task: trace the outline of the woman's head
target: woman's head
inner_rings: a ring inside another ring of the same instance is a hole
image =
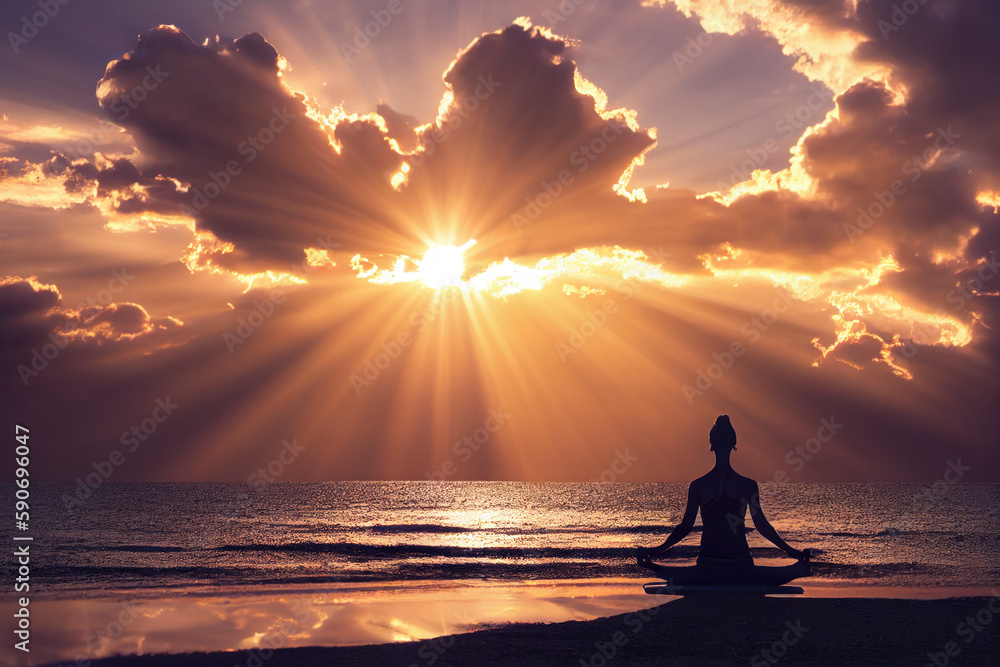
[[[720,415],[710,431],[709,438],[711,446],[710,451],[731,449],[735,451],[737,439],[735,431],[730,422],[728,415]]]

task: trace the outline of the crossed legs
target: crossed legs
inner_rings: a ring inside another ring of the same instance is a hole
[[[749,586],[780,586],[798,578],[808,576],[811,572],[808,560],[801,560],[792,565],[784,566],[762,566],[746,563],[721,564],[717,563],[701,563],[694,566],[680,567],[669,567],[653,563],[648,560],[639,559],[639,565],[651,570],[659,577],[677,586],[690,585]]]

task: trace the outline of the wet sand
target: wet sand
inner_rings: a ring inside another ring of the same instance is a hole
[[[414,642],[358,646],[290,648],[264,652],[236,651],[108,658],[89,662],[92,667],[164,667],[182,664],[186,667],[271,667],[325,665],[365,666],[518,665],[562,665],[602,667],[606,665],[837,665],[992,665],[1000,653],[1000,597],[968,597],[930,600],[863,598],[776,598],[700,596],[673,600],[647,610],[583,621],[520,624]]]

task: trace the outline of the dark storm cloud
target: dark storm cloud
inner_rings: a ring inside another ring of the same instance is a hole
[[[964,132],[965,123],[958,125],[930,117],[922,127],[913,123],[908,105],[891,105],[888,92],[878,84],[863,83],[856,85],[838,98],[841,118],[805,140],[806,169],[820,183],[820,192],[838,205],[846,218],[842,227],[845,240],[852,242],[869,235],[897,248],[901,254],[930,254],[936,249],[954,247],[958,237],[980,224],[981,208],[975,201],[977,186],[959,156],[977,149]]]
[[[190,200],[190,195],[178,186],[178,182],[160,174],[144,174],[126,157],[115,159],[102,168],[86,160],[77,160],[65,170],[65,187],[68,192],[78,192],[95,183],[98,197],[113,197],[115,211],[121,214],[150,213],[177,215]]]
[[[337,153],[321,125],[308,117],[304,98],[289,91],[279,78],[280,60],[276,50],[256,32],[231,42],[217,41],[201,47],[176,28],[162,26],[142,35],[135,50],[110,64],[98,87],[99,101],[109,116],[131,131],[151,171],[191,184],[186,210],[197,215],[198,227],[235,244],[244,267],[287,266],[302,259],[302,249],[332,233],[343,246],[361,249],[399,248],[390,198],[394,194],[384,173],[399,166],[399,160],[370,120],[344,121],[337,126],[337,138],[345,143],[343,154]]]
[[[43,337],[53,327],[64,322],[51,322],[47,314],[60,300],[59,291],[53,286],[40,284],[29,280],[14,278],[6,278],[0,281],[0,345],[4,348],[20,345]]]
[[[1000,19],[995,4],[987,0],[973,0],[920,3],[916,11],[900,11],[899,3],[888,0],[874,0],[858,7],[859,26],[870,39],[859,47],[856,57],[892,63],[900,80],[907,86],[907,105],[913,125],[922,125],[928,120],[961,125],[975,138],[976,153],[990,158],[995,168],[1000,158],[1000,116],[995,112],[1000,104],[1000,90],[995,84],[997,63],[1000,58],[1000,44],[995,38],[1000,27]]]
[[[69,346],[91,346],[143,339],[143,343],[155,346],[170,343],[172,334],[183,325],[172,317],[153,317],[139,304],[113,302],[113,290],[120,289],[113,281],[108,289],[74,308],[67,307],[63,302],[57,286],[40,283],[37,279],[9,276],[0,279],[0,354],[6,363],[5,371],[12,371],[11,364],[16,361],[17,371],[23,380],[37,375],[46,359]],[[114,278],[123,287],[129,279],[128,273],[116,272]],[[42,348],[52,348],[52,354]],[[42,361],[34,359],[39,354]]]
[[[576,68],[566,42],[536,29],[515,25],[481,37],[459,55],[443,78],[454,95],[450,106],[439,120],[421,133],[422,150],[411,160],[416,164],[404,192],[408,205],[437,236],[448,238],[457,228],[464,238],[478,238],[481,242],[472,250],[501,256],[521,252],[569,251],[580,246],[580,212],[600,199],[609,202],[619,197],[611,190],[625,170],[655,142],[648,132],[631,128],[623,113],[599,113],[595,98],[578,90],[575,83]],[[542,233],[521,236],[519,220],[534,221],[530,205],[539,197],[552,199],[535,229],[544,228]]]

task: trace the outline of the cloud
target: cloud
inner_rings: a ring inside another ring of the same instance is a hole
[[[18,368],[30,369],[32,353],[26,351],[47,346],[59,351],[69,346],[99,346],[136,341],[154,348],[168,343],[170,338],[184,323],[173,317],[152,317],[142,306],[132,303],[114,303],[110,289],[74,308],[65,307],[57,286],[40,282],[36,276],[26,277],[8,276],[0,279],[0,354],[9,361],[19,358]]]
[[[796,57],[794,68],[813,80],[821,80],[838,93],[865,78],[883,82],[890,73],[885,63],[878,60],[855,60],[850,57],[864,38],[860,25],[852,9],[857,4],[841,0],[716,0],[644,0],[643,5],[649,7],[673,5],[687,17],[697,16],[706,32],[732,34],[758,29],[775,37],[785,54]]]
[[[280,76],[284,63],[273,47],[255,32],[230,42],[218,40],[201,46],[173,26],[160,26],[142,35],[136,48],[125,57],[110,63],[97,91],[102,108],[131,132],[151,174],[176,179],[190,186],[185,211],[196,218],[198,230],[235,245],[236,251],[231,261],[245,269],[291,265],[302,260],[304,249],[332,232],[344,243],[359,249],[399,248],[397,212],[385,204],[388,196],[395,194],[386,178],[375,178],[399,163],[389,144],[371,119],[345,119],[335,129],[313,117],[305,96],[288,90]]]
[[[7,277],[0,281],[0,344],[4,347],[23,344],[41,338],[54,326],[62,325],[63,321],[51,322],[47,313],[57,305],[61,298],[56,286],[42,284],[34,277],[23,279],[15,277]]]
[[[572,250],[580,246],[578,228],[588,224],[580,220],[579,212],[595,201],[624,200],[630,170],[655,143],[654,132],[639,129],[634,113],[623,109],[607,110],[605,93],[579,75],[567,41],[537,27],[517,23],[495,33],[483,35],[458,55],[443,77],[449,89],[442,103],[442,111],[432,124],[419,128],[421,149],[407,160],[414,165],[402,190],[409,211],[413,211],[430,242],[460,242],[477,237],[475,252],[495,256]],[[546,217],[537,224],[546,232],[521,236],[516,214],[529,223],[540,198]]]

